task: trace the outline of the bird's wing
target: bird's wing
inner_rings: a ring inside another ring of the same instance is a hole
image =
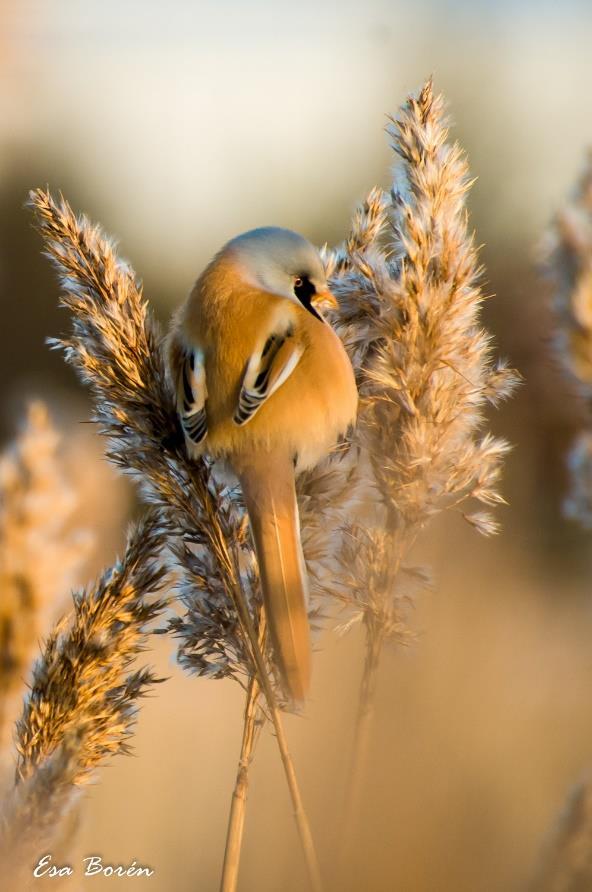
[[[304,347],[290,334],[284,336],[272,334],[268,339],[262,351],[252,355],[248,362],[240,392],[238,404],[233,418],[237,425],[243,426],[249,422],[261,407],[286,380],[296,367],[304,351]]]
[[[207,433],[207,420],[205,407],[207,396],[207,392],[203,351],[195,347],[191,347],[184,350],[177,364],[177,409],[183,430],[187,438],[195,445],[200,445]]]

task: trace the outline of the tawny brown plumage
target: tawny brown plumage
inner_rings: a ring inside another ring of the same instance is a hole
[[[240,479],[259,563],[262,586],[275,655],[287,694],[300,701],[305,697],[310,678],[310,645],[307,612],[307,580],[301,548],[294,473],[317,464],[356,418],[357,394],[352,368],[340,340],[316,309],[323,300],[335,301],[327,291],[319,255],[303,238],[285,230],[268,229],[250,232],[226,245],[200,277],[183,308],[177,314],[169,344],[171,372],[177,385],[179,411],[191,455],[206,454],[226,461]],[[306,296],[298,298],[293,290]]]

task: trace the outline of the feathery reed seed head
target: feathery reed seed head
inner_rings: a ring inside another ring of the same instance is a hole
[[[130,535],[125,555],[93,585],[74,594],[73,612],[57,624],[49,636],[34,667],[30,689],[16,728],[17,764],[15,788],[4,804],[0,816],[0,853],[5,857],[15,845],[21,853],[28,847],[48,842],[59,829],[62,817],[76,799],[78,787],[88,782],[95,769],[115,754],[129,752],[129,741],[136,718],[138,701],[158,680],[149,669],[133,669],[132,664],[145,647],[150,623],[163,611],[166,602],[150,597],[163,586],[166,573],[160,554],[165,540],[158,513],[152,510]]]
[[[253,551],[245,532],[244,511],[228,487],[217,482],[210,462],[190,459],[185,450],[163,354],[163,337],[148,309],[132,268],[117,258],[113,244],[83,216],[77,218],[63,198],[58,204],[48,193],[38,189],[29,196],[48,255],[58,271],[63,291],[60,303],[72,313],[71,337],[52,341],[90,387],[95,401],[94,419],[109,442],[108,457],[138,483],[145,499],[160,510],[177,566],[181,599],[187,609],[183,617],[172,621],[171,628],[181,639],[179,655],[182,664],[196,673],[219,677],[230,675],[237,678],[253,674],[252,652],[236,610],[236,589],[247,582],[241,567],[254,565]]]
[[[338,281],[336,286],[350,310],[344,324],[356,324],[357,278],[365,280],[361,298],[364,309],[369,303],[373,313],[363,313],[371,327],[365,339],[370,346],[360,373],[363,400],[360,416],[360,436],[370,459],[379,491],[394,524],[402,529],[422,524],[437,512],[474,498],[489,506],[503,501],[495,490],[508,444],[481,432],[484,406],[508,397],[517,383],[517,374],[491,359],[491,339],[478,322],[483,295],[478,285],[480,274],[472,235],[468,234],[465,198],[469,185],[467,163],[458,145],[448,143],[442,96],[435,96],[429,81],[416,98],[411,97],[388,129],[401,164],[388,207],[384,198],[373,194],[354,222],[355,231],[348,242],[365,246],[350,257],[354,280]],[[493,531],[486,513],[466,517],[485,534]],[[367,226],[363,219],[370,214],[381,223]],[[364,232],[372,232],[372,241],[364,240]]]
[[[458,144],[449,144],[443,100],[428,81],[416,98],[411,96],[387,129],[399,161],[390,195],[374,188],[353,219],[351,233],[341,248],[323,253],[341,309],[336,324],[355,366],[361,397],[356,438],[368,499],[375,502],[374,518],[345,524],[340,558],[353,606],[363,612],[367,620],[401,636],[406,628],[402,620],[406,600],[398,573],[421,580],[426,574],[403,563],[419,532],[432,517],[446,509],[458,510],[479,532],[488,535],[498,530],[489,510],[467,510],[464,505],[473,499],[489,508],[504,502],[497,489],[504,457],[509,449],[507,442],[482,431],[485,408],[510,396],[520,376],[492,357],[491,337],[480,326],[479,315],[484,296],[479,286],[480,273],[473,238],[468,231],[465,197],[470,185],[466,160]]]

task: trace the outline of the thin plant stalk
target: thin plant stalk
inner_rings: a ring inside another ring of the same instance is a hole
[[[381,623],[373,622],[366,635],[364,668],[360,684],[353,744],[350,756],[345,802],[342,821],[340,863],[342,867],[353,842],[356,822],[363,799],[364,777],[364,769],[368,762],[368,755],[375,704],[376,689],[379,665],[385,639],[384,628]]]
[[[260,687],[257,678],[252,676],[248,688],[244,716],[243,735],[235,785],[232,797],[221,881],[220,892],[236,892],[241,851],[246,813],[247,796],[249,780],[249,770],[257,737]]]
[[[236,783],[232,800],[220,892],[233,892],[236,888],[246,808],[246,798],[248,786],[248,768],[254,745],[258,706],[257,701],[260,691],[258,676],[253,676],[249,686],[246,705],[242,744]],[[289,751],[279,708],[266,673],[265,679],[271,694],[271,702],[265,694],[283,766],[307,868],[312,892],[323,892],[323,884],[317,855],[308,818],[303,803],[293,762]]]
[[[277,698],[270,680],[260,640],[243,591],[238,575],[235,571],[236,565],[223,532],[218,522],[209,491],[205,487],[202,497],[211,521],[211,542],[214,552],[218,557],[224,575],[225,583],[235,605],[241,626],[249,645],[254,672],[265,698],[273,727],[292,803],[294,815],[313,892],[323,892],[323,885],[318,858],[308,818],[304,806],[292,758],[288,746]]]
[[[374,714],[378,673],[383,649],[389,637],[389,629],[396,623],[396,607],[393,602],[381,597],[373,609],[364,614],[365,644],[364,666],[359,689],[353,743],[350,757],[341,832],[339,868],[344,869],[348,853],[353,845],[356,825],[363,799],[364,770],[367,763]],[[386,578],[386,589],[391,590],[395,580],[400,572],[402,563],[416,540],[416,533],[398,534],[394,526],[387,524],[391,540],[391,558],[383,563],[390,565]]]
[[[253,642],[253,636],[255,632],[252,620],[248,610],[244,611],[248,619],[249,637],[254,647],[254,655],[257,667],[257,673],[268,707],[276,738],[293,807],[294,814],[308,871],[312,892],[323,892],[323,885],[320,868],[308,817],[305,810],[292,758],[290,754],[279,707],[265,664],[263,656],[256,637]]]
[[[252,675],[248,685],[243,721],[243,734],[235,784],[231,802],[220,888],[220,892],[235,892],[237,885],[244,830],[249,779],[249,771],[259,731],[265,719],[260,710],[259,699],[261,688],[256,675]],[[261,613],[259,625],[259,645],[263,651],[265,647],[266,633],[265,614]]]
[[[306,814],[300,792],[294,767],[288,748],[279,709],[276,704],[271,712],[275,733],[294,810],[294,815],[298,828],[308,870],[311,887],[315,892],[322,892],[323,886],[320,869],[308,818]]]

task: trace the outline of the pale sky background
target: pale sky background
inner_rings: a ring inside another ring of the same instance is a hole
[[[150,0],[60,0],[10,3],[3,5],[6,74],[1,94],[5,111],[0,139],[1,175],[10,176],[9,154],[25,157],[40,178],[54,188],[79,183],[88,211],[122,239],[122,248],[142,273],[186,289],[210,254],[227,238],[254,225],[273,223],[295,227],[319,242],[341,238],[354,205],[376,181],[386,185],[391,158],[383,128],[386,117],[433,71],[437,87],[446,93],[458,136],[469,153],[472,173],[479,178],[472,197],[479,239],[490,243],[530,245],[574,178],[592,136],[590,89],[592,78],[592,13],[587,3],[504,2],[489,3],[372,1],[360,2],[154,2]]]

